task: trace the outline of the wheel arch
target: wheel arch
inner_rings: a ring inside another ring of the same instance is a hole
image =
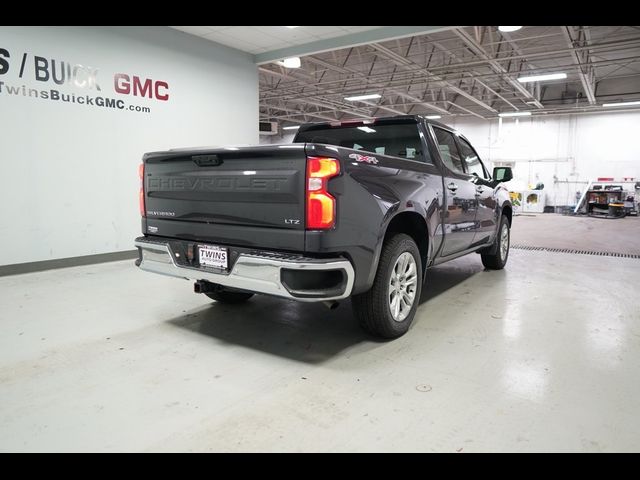
[[[509,226],[511,229],[512,224],[513,210],[511,205],[509,202],[505,202],[502,207],[501,214],[506,216],[509,222]]]
[[[429,237],[429,231],[427,223],[423,216],[419,213],[415,211],[403,211],[394,216],[388,224],[383,239],[383,245],[393,233],[403,233],[409,235],[415,242],[420,252],[423,276],[426,271],[430,254],[429,251],[430,244]],[[379,260],[379,254],[376,263],[376,270]]]

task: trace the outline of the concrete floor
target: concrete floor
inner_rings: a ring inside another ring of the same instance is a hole
[[[408,335],[391,342],[376,342],[362,334],[352,317],[348,302],[336,310],[259,296],[242,306],[228,308],[191,293],[191,283],[139,271],[128,261],[0,278],[0,451],[433,451],[456,452],[493,451],[640,451],[640,303],[638,295],[640,260],[513,250],[506,271],[484,271],[476,254],[433,269],[414,324]]]
[[[570,216],[558,214],[527,214],[514,216],[511,243],[522,245],[540,247],[597,251],[640,255],[640,217],[630,216],[619,219],[611,219],[583,216]]]

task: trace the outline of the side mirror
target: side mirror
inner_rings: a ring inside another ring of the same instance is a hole
[[[508,181],[512,179],[513,175],[511,167],[495,167],[493,170],[493,178],[495,182],[499,183]]]

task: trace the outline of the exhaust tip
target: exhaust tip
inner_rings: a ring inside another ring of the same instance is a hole
[[[323,302],[325,306],[331,310],[338,308],[339,304],[339,302],[337,301],[327,301]]]

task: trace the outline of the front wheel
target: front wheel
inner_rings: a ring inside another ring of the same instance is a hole
[[[487,269],[498,270],[503,269],[506,265],[509,253],[510,241],[510,226],[508,218],[504,215],[502,215],[499,230],[495,241],[496,243],[492,249],[492,251],[496,253],[485,254],[481,254],[482,263]]]
[[[422,266],[420,253],[416,244],[412,238],[405,234],[396,234],[384,243],[375,279],[372,288],[367,292],[352,297],[352,303],[355,315],[363,329],[376,336],[384,338],[396,338],[407,332],[413,320],[420,299],[422,284]]]

